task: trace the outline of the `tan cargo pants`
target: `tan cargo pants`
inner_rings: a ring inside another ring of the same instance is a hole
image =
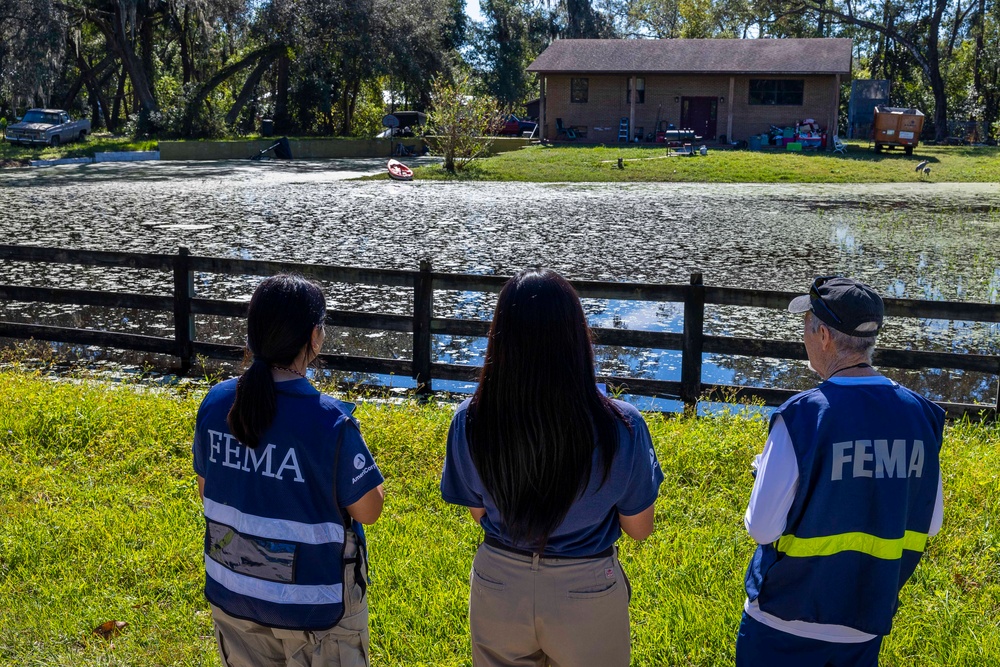
[[[630,638],[628,607],[630,596],[629,584],[616,555],[604,558],[586,559],[542,559],[514,554],[481,544],[475,557],[470,578],[470,624],[474,667],[628,667],[630,660]]]
[[[277,629],[233,617],[213,605],[211,609],[220,656],[225,667],[369,667],[369,639],[367,595],[363,588],[356,580],[356,570],[353,562],[345,566],[344,587],[345,614],[338,625],[323,631],[297,631]],[[345,558],[353,558],[357,552],[356,535],[351,531],[346,532]],[[362,576],[368,576],[365,568]]]

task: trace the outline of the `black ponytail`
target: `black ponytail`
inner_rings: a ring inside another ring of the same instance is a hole
[[[238,380],[235,399],[227,418],[229,429],[241,443],[252,448],[258,445],[263,434],[273,422],[277,404],[276,391],[271,371],[271,365],[290,365],[305,345],[310,343],[314,328],[323,324],[325,317],[325,300],[319,286],[299,276],[281,274],[265,279],[256,289],[249,304],[247,322],[247,352],[252,358],[252,362]]]

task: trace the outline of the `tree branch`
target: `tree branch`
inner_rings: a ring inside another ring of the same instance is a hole
[[[234,124],[239,114],[252,96],[253,92],[263,75],[280,53],[274,53],[272,54],[265,54],[260,60],[255,68],[248,77],[234,103],[225,118],[225,122],[229,125]]]
[[[194,118],[198,110],[213,90],[238,72],[250,66],[262,58],[275,58],[287,51],[287,47],[282,43],[277,43],[262,48],[252,52],[240,60],[225,67],[218,72],[201,87],[189,104],[185,114],[184,127],[184,134],[190,134]]]
[[[887,25],[880,24],[816,4],[812,4],[808,2],[799,2],[792,5],[793,12],[816,11],[839,19],[844,22],[871,30],[882,34],[905,47],[913,56],[922,69],[928,72],[931,66],[929,60],[921,51],[918,44],[892,27]]]

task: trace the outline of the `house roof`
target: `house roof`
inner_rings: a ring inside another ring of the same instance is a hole
[[[553,41],[528,67],[528,71],[546,74],[634,74],[850,74],[852,58],[852,40],[843,38],[783,39],[561,39]]]

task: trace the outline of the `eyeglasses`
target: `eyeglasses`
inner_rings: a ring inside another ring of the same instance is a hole
[[[829,280],[837,276],[822,276],[815,279],[809,290],[809,294],[813,308],[815,309],[817,303],[823,308],[825,312],[831,316],[836,323],[843,324],[842,319],[833,312],[823,299],[819,292],[819,288]]]

